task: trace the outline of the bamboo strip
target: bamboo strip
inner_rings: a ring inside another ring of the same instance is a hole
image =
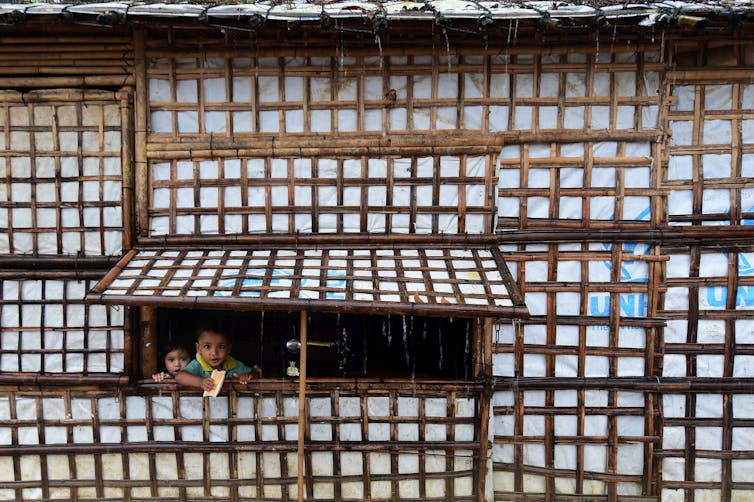
[[[150,378],[153,374],[157,373],[158,363],[158,345],[157,322],[157,314],[156,309],[145,306],[140,306],[140,344],[141,378]]]
[[[4,255],[0,257],[0,268],[5,269],[33,269],[37,270],[54,269],[64,269],[71,268],[76,270],[103,269],[108,269],[115,265],[120,259],[119,257],[99,256],[77,256],[43,255],[28,256],[22,255]]]
[[[146,33],[144,29],[136,29],[134,33],[134,42],[135,61],[134,70],[136,85],[135,103],[134,143],[135,205],[135,232],[137,237],[148,235],[149,223],[148,211],[149,189],[149,174],[146,155],[148,123],[148,93],[146,73],[145,47]]]
[[[57,76],[62,75],[112,75],[115,68],[118,68],[122,70],[119,74],[125,75],[129,74],[128,64],[124,62],[123,64],[111,67],[95,66],[27,66],[16,66],[6,67],[0,66],[0,75],[53,75]]]
[[[606,242],[644,242],[650,244],[658,243],[681,246],[685,244],[714,241],[716,246],[727,245],[729,250],[743,246],[754,237],[754,227],[749,226],[697,227],[688,226],[662,229],[641,228],[622,228],[568,230],[536,229],[506,231],[495,235],[475,234],[443,234],[439,235],[419,234],[342,234],[338,235],[310,234],[226,235],[222,236],[196,235],[156,237],[143,237],[138,241],[144,246],[201,246],[224,247],[228,245],[334,245],[360,245],[369,246],[385,244],[396,245],[400,243],[448,245],[520,244],[531,243],[543,244],[548,243],[593,241]]]
[[[498,152],[504,146],[512,144],[533,143],[575,143],[609,141],[617,142],[622,141],[637,142],[658,140],[660,132],[652,130],[629,130],[586,129],[582,130],[543,130],[538,132],[522,131],[510,131],[481,135],[477,132],[472,134],[450,134],[439,132],[424,134],[407,133],[403,134],[392,133],[387,138],[380,135],[362,135],[357,138],[313,135],[291,137],[279,136],[259,136],[244,138],[239,135],[228,138],[208,137],[200,135],[186,135],[183,140],[177,142],[172,138],[162,135],[168,141],[159,141],[161,136],[156,134],[150,135],[147,150],[150,156],[157,155],[159,151],[164,154],[180,152],[192,151],[191,158],[202,158],[202,152],[215,152],[209,158],[224,156],[222,152],[242,152],[266,149],[269,155],[279,151],[304,151],[327,148],[334,150],[359,148],[379,150],[408,147],[433,146],[440,151],[452,147],[496,147]]]
[[[0,376],[0,385],[4,386],[11,385],[18,385],[31,386],[36,385],[53,388],[59,385],[62,386],[79,385],[88,386],[121,386],[129,383],[129,377],[120,375],[96,374],[83,375],[69,374],[38,374],[3,372]]]
[[[478,56],[482,55],[497,56],[501,54],[501,47],[507,55],[529,55],[533,53],[545,53],[555,55],[574,53],[593,54],[599,51],[592,36],[591,40],[582,42],[577,40],[568,44],[544,43],[533,45],[526,44],[523,38],[519,44],[501,46],[494,43],[474,45],[454,44],[444,55],[449,57],[460,56]],[[255,55],[263,57],[333,57],[333,52],[329,39],[327,47],[316,47],[286,46],[276,41],[261,41],[255,49]],[[148,57],[169,58],[195,57],[200,41],[199,37],[192,40],[182,40],[182,44],[171,47],[166,45],[163,40],[151,40],[147,41]],[[408,45],[404,44],[394,44],[384,45],[381,53],[384,58],[395,56],[429,56],[437,54],[437,49],[432,44],[426,45],[417,43]],[[249,56],[248,40],[239,41],[236,47],[214,47],[202,45],[203,52],[208,57],[244,58]],[[613,51],[618,52],[633,52],[654,51],[658,49],[659,44],[645,43],[632,40],[630,47],[622,46],[614,40]],[[348,47],[348,55],[354,57],[375,56],[374,42],[370,39],[362,48],[355,44]],[[664,69],[666,65],[658,63],[650,64],[646,67],[656,69]],[[632,63],[630,69],[636,68]],[[494,66],[504,66],[502,63]],[[605,64],[605,69],[611,65]],[[583,68],[583,64],[576,67]],[[527,64],[522,66],[531,67]]]
[[[135,197],[134,190],[135,183],[134,176],[133,149],[133,142],[134,132],[131,117],[132,117],[131,96],[133,89],[129,89],[129,92],[125,92],[121,93],[120,105],[121,138],[122,143],[121,156],[122,182],[122,207],[123,229],[123,245],[124,249],[131,249],[135,243],[134,219],[134,201]]]
[[[106,271],[102,270],[37,270],[16,269],[12,270],[0,270],[0,279],[13,279],[17,280],[32,279],[62,279],[91,280],[99,280]]]
[[[299,502],[304,502],[304,466],[305,444],[305,434],[307,418],[306,411],[306,380],[307,348],[307,331],[308,325],[307,321],[308,311],[302,310],[300,314],[299,340],[301,344],[299,363],[300,370],[298,399],[299,407],[298,423],[297,464],[297,494]]]
[[[368,314],[400,314],[421,316],[466,317],[526,318],[529,314],[526,305],[501,306],[466,304],[429,304],[351,301],[347,300],[317,300],[286,298],[287,299],[242,297],[238,298],[208,296],[204,297],[192,296],[152,296],[103,294],[93,289],[85,299],[87,303],[98,303],[159,308],[168,306],[178,308],[200,308],[230,310],[261,310],[284,311],[310,310],[321,312],[359,313]]]
[[[503,391],[512,389],[543,390],[560,388],[579,389],[594,389],[629,390],[653,392],[711,392],[750,393],[754,391],[754,379],[728,378],[718,378],[714,380],[693,377],[681,378],[659,377],[611,377],[569,378],[529,377],[525,378],[507,377],[495,377],[494,382],[494,391]]]

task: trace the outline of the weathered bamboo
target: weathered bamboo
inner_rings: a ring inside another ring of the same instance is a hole
[[[693,377],[680,378],[660,377],[619,377],[605,378],[601,377],[581,378],[569,378],[529,377],[525,378],[505,377],[494,377],[494,390],[499,391],[514,389],[541,390],[562,388],[577,389],[598,389],[629,390],[655,392],[712,392],[749,393],[754,391],[754,378],[718,378],[713,381],[708,379]]]
[[[160,237],[144,237],[138,241],[144,245],[174,246],[215,244],[216,245],[254,245],[265,244],[276,245],[299,244],[305,245],[346,244],[362,243],[368,245],[407,243],[467,244],[472,245],[490,244],[547,243],[596,241],[601,242],[645,242],[649,244],[658,243],[665,245],[681,245],[697,242],[706,242],[711,239],[718,245],[725,244],[734,248],[747,245],[746,240],[754,238],[754,227],[749,226],[729,227],[692,227],[688,226],[659,229],[648,228],[640,229],[632,225],[627,229],[571,229],[565,230],[535,229],[508,231],[494,235],[484,234],[444,234],[440,235],[420,234],[390,234],[361,233],[345,234],[301,234],[243,235],[238,234],[217,236],[201,235],[180,235]]]
[[[134,134],[134,163],[135,185],[135,232],[138,237],[148,235],[149,223],[148,209],[149,199],[149,175],[146,152],[147,146],[148,118],[148,92],[146,72],[145,47],[146,33],[144,29],[138,27],[134,32],[134,45],[135,61],[134,70],[136,85],[136,90],[134,108],[135,113]]]
[[[37,385],[44,387],[50,386],[52,388],[59,386],[69,386],[73,385],[80,386],[123,386],[129,382],[129,377],[127,376],[112,374],[90,374],[86,375],[68,374],[38,374],[3,372],[0,376],[0,385],[4,386],[11,385],[22,385],[26,386]]]
[[[307,334],[308,324],[307,320],[308,312],[303,309],[300,314],[299,340],[301,344],[299,363],[299,389],[298,396],[299,412],[298,417],[297,472],[297,494],[299,502],[303,502],[305,497],[304,490],[304,469],[305,447],[305,438],[307,417],[306,414],[306,375],[307,353]]]
[[[0,77],[0,88],[15,88],[26,87],[38,89],[43,88],[77,87],[96,87],[98,86],[105,87],[134,85],[133,75],[127,75],[119,74],[117,75],[94,75],[59,77]]]
[[[108,256],[77,256],[43,255],[32,256],[20,255],[4,255],[0,257],[0,268],[7,269],[33,269],[37,270],[58,269],[67,269],[71,268],[77,270],[108,269],[115,265],[120,259],[120,257]]]
[[[52,279],[99,280],[106,271],[106,270],[52,270],[41,270],[14,269],[10,270],[0,270],[0,279],[15,279],[19,280],[28,279]]]
[[[470,304],[430,304],[379,302],[368,302],[341,300],[316,300],[296,298],[280,299],[273,299],[247,297],[189,296],[131,296],[111,294],[103,294],[97,290],[99,284],[86,298],[86,303],[99,303],[136,306],[219,309],[226,310],[267,310],[284,311],[307,310],[323,312],[358,313],[373,314],[400,314],[422,316],[434,316],[520,318],[528,317],[528,310],[525,305],[501,306],[490,306]]]
[[[156,309],[144,305],[140,309],[140,357],[142,371],[141,378],[150,378],[152,374],[156,373],[158,368],[158,344],[157,321],[157,314]]]
[[[562,54],[575,53],[593,54],[599,50],[595,45],[593,36],[591,40],[582,42],[578,41],[569,44],[543,43],[539,45],[528,45],[523,37],[516,45],[505,44],[505,54],[516,55],[528,55],[533,53]],[[267,44],[261,43],[255,53],[261,56],[290,57],[332,57],[333,53],[332,46],[317,48],[280,44],[278,39]],[[199,39],[190,40],[186,39],[184,47],[167,48],[162,40],[151,40],[147,41],[148,55],[152,57],[174,58],[179,57],[196,57]],[[395,43],[384,46],[382,54],[384,57],[397,56],[419,56],[436,55],[437,49],[431,45],[413,44],[409,47],[404,44]],[[453,44],[447,53],[448,56],[479,55],[499,55],[501,47],[494,43],[474,45]],[[239,40],[237,47],[221,47],[201,46],[207,57],[249,57],[248,40]],[[628,52],[655,51],[659,45],[632,41],[630,48],[615,43],[614,48],[616,52],[623,50]],[[360,47],[356,45],[348,47],[348,55],[354,57],[375,56],[373,40]],[[647,66],[651,68],[663,69],[664,65],[656,63]]]
[[[135,249],[127,251],[123,256],[92,290],[94,292],[99,292],[103,291],[104,284],[109,284],[123,269],[130,261],[137,252]]]
[[[122,143],[121,156],[122,182],[123,245],[126,250],[131,249],[135,242],[135,234],[133,226],[134,204],[134,174],[133,151],[133,134],[131,97],[132,89],[128,92],[122,93],[120,102],[121,112],[120,120],[122,133],[121,138]]]
[[[433,144],[438,151],[451,147],[495,147],[497,153],[503,145],[529,143],[561,143],[615,141],[656,141],[661,134],[653,130],[601,130],[588,129],[576,131],[551,129],[537,132],[523,131],[508,131],[485,135],[473,134],[450,134],[439,132],[425,134],[393,133],[386,138],[380,135],[363,135],[358,138],[313,135],[293,138],[282,136],[264,136],[244,138],[237,136],[230,138],[213,136],[209,140],[204,138],[211,135],[188,137],[183,141],[157,142],[160,136],[152,134],[146,148],[150,159],[169,158],[178,153],[185,153],[190,149],[192,153],[191,158],[217,158],[237,152],[243,156],[247,156],[254,151],[266,150],[270,155],[278,155],[280,151],[304,152],[325,148],[335,151],[339,149],[344,153],[353,149],[369,149],[376,152],[391,148],[412,147],[419,147]]]

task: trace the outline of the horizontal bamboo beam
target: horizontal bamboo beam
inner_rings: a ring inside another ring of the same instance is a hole
[[[0,279],[11,279],[15,280],[36,279],[50,279],[99,280],[106,273],[108,269],[94,270],[38,270],[15,269],[11,270],[0,270]]]
[[[565,131],[561,130],[542,130],[538,131],[510,131],[492,134],[444,134],[440,133],[424,134],[406,134],[392,133],[387,136],[379,135],[355,138],[331,136],[316,136],[294,137],[277,136],[233,137],[215,135],[193,136],[177,141],[170,136],[151,134],[147,142],[147,156],[150,160],[219,158],[224,156],[233,158],[259,156],[270,157],[336,155],[401,155],[406,150],[440,155],[455,151],[486,153],[498,153],[503,146],[511,144],[532,143],[592,143],[606,141],[658,141],[662,135],[660,131],[596,130]]]
[[[32,385],[49,386],[53,387],[58,385],[63,386],[79,385],[90,386],[122,386],[128,384],[129,380],[128,376],[113,374],[79,375],[81,374],[49,374],[11,373],[5,372],[0,375],[0,385],[18,385],[27,386]]]
[[[371,246],[403,244],[449,246],[465,245],[470,246],[538,243],[542,244],[566,242],[641,242],[674,245],[693,243],[717,246],[750,246],[750,239],[754,238],[754,226],[690,226],[640,229],[632,225],[624,228],[600,229],[532,229],[505,231],[493,234],[365,234],[361,233],[343,234],[309,234],[303,233],[291,234],[197,235],[183,235],[139,238],[139,246],[183,246],[223,248],[224,246],[277,245],[315,246],[326,245],[348,245]]]
[[[738,81],[750,82],[754,76],[754,71],[751,67],[741,68],[721,68],[717,68],[701,70],[670,70],[665,73],[665,80],[671,82],[682,82],[686,83],[695,82],[703,83],[708,82],[721,82],[728,83]]]
[[[0,456],[15,455],[89,454],[106,453],[183,453],[187,451],[203,453],[234,452],[261,452],[265,451],[286,452],[296,452],[296,441],[264,441],[242,442],[237,441],[221,442],[198,442],[172,440],[167,442],[144,442],[79,444],[75,443],[35,445],[16,445],[0,446]],[[305,445],[307,451],[349,451],[372,452],[412,452],[434,450],[442,450],[450,453],[457,450],[466,451],[476,451],[479,447],[478,442],[469,441],[439,442],[435,441],[421,442],[371,442],[343,441],[333,442],[307,441]]]
[[[117,74],[119,75],[106,75],[58,77],[10,77],[0,78],[0,87],[5,88],[31,87],[38,88],[81,87],[99,87],[130,86],[134,85],[134,77],[130,75]]]
[[[548,377],[495,377],[494,382],[494,390],[499,391],[522,390],[577,389],[631,390],[635,391],[658,392],[750,393],[754,392],[754,378],[698,378],[694,377],[674,378],[666,378],[658,376],[645,377],[578,378]]]
[[[575,52],[587,54],[599,53],[599,45],[595,45],[593,35],[590,41],[577,42],[570,44],[544,43],[533,45],[521,38],[516,45],[506,44],[504,55],[528,55],[533,53],[566,54]],[[268,40],[258,39],[254,47],[254,54],[260,56],[290,57],[333,56],[332,46],[324,47],[303,47],[300,43],[287,46],[281,44],[279,40]],[[447,51],[442,49],[442,56],[485,55],[496,56],[501,54],[500,45],[494,43],[494,38],[477,45],[465,44],[451,44]],[[381,53],[383,57],[398,56],[437,55],[438,50],[432,44],[383,44]],[[192,47],[169,49],[162,39],[152,39],[147,44],[147,56],[171,58],[178,57],[196,57],[198,44]],[[234,48],[223,48],[202,46],[203,52],[208,57],[249,57],[249,40],[243,40]],[[621,45],[613,40],[612,51],[638,52],[658,50],[660,43],[656,44],[641,42]],[[347,56],[353,57],[366,56],[375,56],[377,52],[372,39],[364,41],[364,46],[351,45],[347,47]],[[644,68],[665,68],[664,64],[647,63]],[[611,63],[605,63],[605,68],[610,67]]]
[[[120,259],[120,256],[90,256],[86,257],[76,256],[44,255],[31,256],[17,255],[4,255],[0,257],[0,269],[14,268],[27,269],[59,269],[63,268],[79,270],[86,269],[108,269],[115,265]]]
[[[449,392],[475,394],[481,392],[485,382],[476,380],[468,380],[460,381],[456,380],[395,378],[307,378],[307,393],[314,396],[325,395],[336,389],[341,392],[373,394],[371,393],[407,392],[425,397],[438,396],[444,396]],[[298,393],[298,381],[293,379],[261,378],[246,386],[237,384],[226,383],[223,391],[231,391],[242,393],[276,392],[280,391],[294,394]],[[182,395],[194,394],[198,396],[202,395],[202,391],[195,391],[178,386],[173,383],[157,383],[150,379],[134,382],[135,386],[127,390],[144,394],[157,394],[164,395],[168,392],[178,392]],[[296,416],[291,417],[295,424]]]
[[[97,303],[136,306],[167,307],[197,309],[293,311],[307,310],[321,312],[343,313],[417,315],[415,316],[522,318],[528,317],[528,310],[525,305],[501,306],[465,304],[423,304],[411,303],[308,299],[294,298],[267,298],[210,296],[139,296],[102,294],[102,285],[111,282],[106,277],[84,298],[88,304]]]
[[[52,65],[44,66],[14,66],[6,67],[0,66],[0,75],[94,75],[113,74],[113,67],[101,66],[74,66]],[[122,61],[121,65],[117,66],[122,70],[121,74],[129,74],[131,65],[126,61]]]

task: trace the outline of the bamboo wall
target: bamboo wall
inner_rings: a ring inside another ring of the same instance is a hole
[[[289,383],[270,381],[255,390],[230,389],[216,401],[156,384],[125,385],[123,376],[140,374],[133,311],[83,304],[83,294],[133,242],[189,244],[195,239],[222,244],[246,234],[446,234],[496,235],[532,315],[527,321],[499,322],[493,327],[493,378],[487,382],[309,384],[305,490],[309,498],[405,500],[748,500],[752,498],[754,391],[752,387],[751,248],[742,237],[752,223],[752,124],[751,45],[742,42],[722,50],[714,40],[689,43],[671,36],[640,45],[624,38],[542,48],[529,42],[475,49],[424,48],[415,55],[363,46],[349,54],[249,48],[250,41],[144,38],[137,32],[131,45],[119,46],[120,66],[34,63],[46,76],[37,85],[76,87],[96,74],[105,92],[4,92],[0,101],[4,148],[0,166],[0,385],[2,499],[204,498],[285,500],[296,497],[297,396]],[[20,79],[34,71],[6,64],[4,79]],[[0,80],[7,88],[31,86],[30,80]],[[124,39],[102,39],[109,52]],[[75,53],[76,39],[59,39]],[[482,419],[490,405],[490,427]],[[487,458],[486,430],[492,445]]]

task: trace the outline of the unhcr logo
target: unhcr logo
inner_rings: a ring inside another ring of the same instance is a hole
[[[700,295],[701,298],[702,308],[713,309],[722,309],[726,308],[728,297],[728,290],[727,286],[713,286],[706,288],[706,295]],[[736,298],[735,307],[754,307],[754,286],[738,286],[736,289]],[[739,253],[737,271],[739,277],[754,275],[754,266],[752,265],[754,256],[752,253]],[[726,252],[725,256],[729,256]]]
[[[646,317],[648,300],[646,293],[621,293],[618,300],[621,317]],[[643,260],[636,260],[624,259],[621,264],[619,275],[619,282],[648,283],[648,263]],[[606,292],[589,293],[588,304],[588,312],[590,316],[610,316],[610,293]],[[650,246],[644,243],[624,243],[624,257],[632,255],[645,255],[649,253]],[[649,216],[649,206],[636,215],[635,220],[646,220]],[[606,268],[611,278],[613,277],[613,267],[611,261],[603,261],[601,265]],[[603,243],[603,249],[611,251],[611,244]]]

